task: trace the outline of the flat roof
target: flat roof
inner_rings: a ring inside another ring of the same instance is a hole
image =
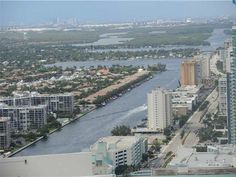
[[[31,106],[27,105],[23,106],[10,106],[6,104],[2,103],[0,103],[0,109],[5,109],[3,108],[10,109],[31,109],[46,108],[47,106],[48,105],[43,105]]]
[[[103,137],[98,140],[95,144],[91,146],[91,149],[95,149],[97,146],[99,142],[106,142],[107,144],[107,150],[116,149],[123,149],[131,147],[133,144],[137,142],[140,138],[135,136],[106,136],[108,137]]]
[[[231,154],[220,154],[205,152],[201,152],[203,153],[195,153],[191,155],[187,163],[189,167],[222,167],[231,166],[233,162],[233,157],[235,157]]]

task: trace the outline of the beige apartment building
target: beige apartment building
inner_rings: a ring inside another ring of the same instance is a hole
[[[198,84],[197,75],[197,62],[194,60],[186,60],[181,63],[180,76],[181,87],[182,86],[192,85],[196,85]]]

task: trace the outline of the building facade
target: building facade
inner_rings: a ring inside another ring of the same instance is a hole
[[[223,77],[222,75],[219,79],[218,85],[219,91],[219,95],[218,99],[219,103],[219,114],[223,116],[227,116],[227,78],[225,74]]]
[[[232,144],[236,144],[236,27],[233,27],[232,32],[232,43],[233,51],[232,56],[231,69],[229,74],[228,75],[228,82],[229,88],[227,89],[228,101],[229,104],[228,109],[228,143]]]
[[[230,65],[232,58],[232,40],[226,40],[224,43],[224,48],[220,50],[219,51],[220,61],[224,62],[223,63],[223,71],[226,72],[230,72]]]
[[[7,117],[11,118],[10,119],[11,125],[11,130],[15,132],[19,131],[36,130],[42,127],[46,124],[47,120],[47,107],[46,105],[30,106],[31,107],[25,106],[9,106],[3,103],[1,103],[0,106],[0,116]]]
[[[9,97],[0,99],[0,102],[7,104],[9,106],[32,106],[43,105],[47,105],[48,109],[47,107],[49,113],[52,112],[56,113],[71,114],[73,113],[74,103],[74,97],[73,93],[57,94],[40,94],[36,92],[19,92],[21,93],[15,92],[13,97]]]
[[[152,92],[147,94],[148,112],[148,128],[154,130],[162,130],[170,125],[171,125],[172,121],[172,96],[170,91],[162,89],[163,88],[157,88],[156,90],[152,90]]]
[[[107,137],[103,137],[98,140],[95,144],[90,147],[90,149],[93,155],[93,159],[94,163],[100,163],[100,164],[104,163],[112,165],[114,168],[118,166],[125,165],[137,165],[141,163],[143,153],[147,152],[147,140],[140,137],[132,136],[109,136]]]
[[[181,86],[193,85],[197,85],[198,84],[198,80],[197,75],[198,71],[197,62],[193,60],[186,60],[181,63],[180,74],[180,78]]]
[[[10,145],[11,141],[10,132],[11,132],[10,119],[9,117],[0,117],[0,149],[7,149]]]

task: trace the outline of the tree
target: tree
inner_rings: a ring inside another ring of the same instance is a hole
[[[171,134],[171,128],[169,127],[165,128],[164,129],[164,135],[166,136],[170,136]]]
[[[27,142],[28,141],[30,142],[33,141],[37,138],[37,134],[36,134],[32,132],[29,133],[24,136]]]
[[[153,142],[153,146],[155,150],[155,151],[160,152],[161,148],[161,144],[160,143],[156,138]]]
[[[148,157],[149,157],[148,153],[143,153],[142,156],[142,162],[144,162],[148,161]]]
[[[117,166],[115,169],[115,174],[118,175],[124,174],[124,173],[128,167],[127,165],[119,165],[121,166]]]
[[[112,136],[126,136],[131,135],[131,130],[129,126],[121,125],[119,126],[114,127],[112,131],[111,132]]]

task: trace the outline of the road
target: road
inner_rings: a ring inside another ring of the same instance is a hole
[[[167,153],[171,151],[177,156],[185,158],[183,153],[185,148],[191,148],[199,142],[199,139],[197,135],[199,130],[199,129],[203,127],[203,125],[201,121],[204,116],[208,113],[214,113],[217,111],[218,103],[217,98],[218,100],[218,93],[216,89],[214,89],[205,100],[210,102],[209,103],[206,109],[202,111],[196,110],[193,114],[189,119],[185,125],[176,132],[176,134],[168,144],[167,146],[163,147],[161,152],[158,158],[151,161],[150,162],[150,166],[153,168],[158,168],[162,166],[164,162],[164,158],[166,154]],[[218,76],[219,76],[223,74],[217,70],[216,64],[219,58],[218,54],[214,54],[210,59],[210,68],[212,72]],[[181,140],[181,132],[185,130],[185,134],[183,138]],[[182,154],[178,154],[178,153],[182,153]]]
[[[218,93],[216,89],[214,89],[211,93],[206,99],[209,103],[208,108],[203,111],[198,111],[200,110],[195,111],[184,126],[177,131],[175,136],[172,139],[166,146],[162,148],[162,150],[157,159],[150,161],[150,166],[154,168],[158,168],[162,166],[164,162],[164,158],[167,153],[171,151],[177,156],[181,156],[181,154],[177,154],[182,150],[180,149],[189,148],[190,148],[198,143],[199,140],[197,136],[198,131],[202,126],[203,128],[203,124],[201,124],[201,118],[208,113],[214,113],[217,109],[218,103],[217,99],[218,97]],[[184,129],[185,133],[185,135],[181,140],[181,133]]]

